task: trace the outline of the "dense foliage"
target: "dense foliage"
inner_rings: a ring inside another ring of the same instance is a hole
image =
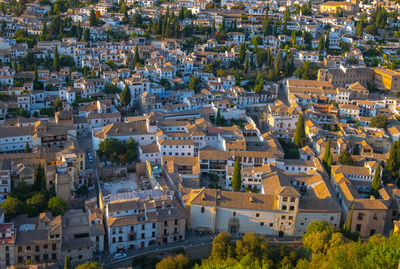
[[[209,269],[235,269],[250,268],[254,269],[275,268],[295,268],[299,269],[318,268],[361,268],[397,268],[400,257],[400,235],[392,233],[388,238],[378,235],[371,236],[367,241],[353,241],[346,239],[340,231],[335,230],[333,226],[327,222],[313,222],[308,226],[307,231],[303,236],[303,247],[287,246],[287,244],[272,244],[267,240],[253,233],[246,234],[242,239],[234,241],[231,235],[226,233],[220,233],[214,240],[212,246],[211,255],[207,258],[202,260],[201,264],[197,264],[194,268]],[[157,269],[171,268],[191,268],[186,266],[190,263],[180,254],[178,260],[183,262],[181,267],[176,266],[175,258],[169,257],[157,264]]]
[[[126,163],[131,163],[138,160],[139,156],[137,143],[131,138],[127,141],[120,141],[114,138],[108,138],[100,142],[99,146],[98,155],[101,160],[109,161],[113,163],[125,164]]]
[[[45,211],[50,211],[54,216],[62,214],[67,210],[67,204],[59,197],[55,195],[54,185],[47,191],[46,186],[44,170],[39,166],[36,172],[35,180],[33,185],[28,184],[25,182],[20,182],[17,186],[13,186],[11,193],[8,195],[7,200],[3,202],[0,206],[5,212],[5,217],[7,221],[20,214],[26,214],[30,217],[34,217]]]

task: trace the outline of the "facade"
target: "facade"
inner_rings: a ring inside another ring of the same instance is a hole
[[[184,211],[175,199],[167,196],[161,191],[152,190],[133,193],[125,193],[119,194],[106,198],[104,206],[107,232],[108,238],[108,248],[110,253],[114,253],[118,251],[125,250],[141,249],[145,247],[184,240],[185,236],[185,223],[186,221]]]
[[[205,188],[188,196],[186,203],[190,208],[190,227],[197,231],[224,232],[239,234],[254,232],[260,234],[281,236],[288,235],[301,235],[305,230],[309,222],[315,220],[326,220],[336,227],[340,227],[341,219],[341,209],[335,198],[331,193],[328,182],[320,172],[324,170],[316,159],[319,172],[309,175],[294,174],[278,171],[262,174],[262,186],[260,194],[239,192],[231,192]]]
[[[35,218],[28,218],[27,215],[21,215],[12,220],[17,232],[14,248],[15,258],[15,264],[20,265],[30,261],[34,263],[43,263],[52,262],[59,263],[63,262],[61,253],[62,251],[61,245],[62,239],[62,225],[61,216],[53,217],[48,213],[41,213],[39,217]]]

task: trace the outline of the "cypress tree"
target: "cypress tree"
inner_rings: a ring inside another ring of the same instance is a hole
[[[65,259],[64,268],[65,269],[72,269],[72,267],[71,258],[68,254]]]
[[[249,61],[249,57],[248,53],[246,53],[244,66],[243,71],[246,75],[248,71]]]
[[[327,143],[323,159],[324,162],[327,162],[329,158],[330,154],[331,156],[330,147],[330,138],[329,138]]]
[[[381,181],[380,169],[380,165],[379,164],[375,172],[371,185],[371,195],[372,195],[376,198],[380,197],[379,196],[379,192]]]
[[[298,147],[303,147],[306,143],[306,137],[305,133],[304,120],[302,115],[300,115],[299,119],[296,125],[296,129],[294,137],[294,144]]]
[[[131,93],[129,87],[126,85],[124,89],[121,94],[121,104],[125,107],[129,105],[131,101]]]
[[[138,50],[138,46],[136,46],[134,56],[134,63],[135,65],[139,63],[140,63],[140,59]]]
[[[24,151],[25,153],[29,153],[32,152],[31,147],[30,149],[29,145],[27,141],[25,147]]]
[[[241,177],[241,167],[239,161],[239,157],[236,157],[234,168],[232,176],[232,187],[233,191],[239,191],[241,188],[241,182],[242,184]]]
[[[54,52],[53,65],[54,70],[59,71],[60,69],[60,62],[59,60],[58,49],[56,45]]]
[[[43,23],[41,35],[40,39],[43,41],[46,41],[47,39],[47,26],[45,20]]]
[[[77,37],[76,35],[78,41],[81,40],[82,33],[82,29],[80,21],[78,23],[77,33]]]
[[[329,176],[331,175],[332,156],[331,154],[330,143],[330,139],[328,139],[328,140],[325,151],[323,159],[323,164],[325,168],[326,169]]]
[[[95,9],[91,9],[89,20],[90,26],[95,26],[97,25],[97,21],[96,14],[94,10]]]
[[[345,227],[345,230],[347,234],[347,236],[351,233],[352,219],[354,211],[354,203],[351,208],[350,215],[349,213],[347,224]]]
[[[292,31],[291,36],[291,43],[292,47],[294,47],[296,43],[296,33],[293,29]]]
[[[239,47],[239,60],[242,64],[244,62],[245,58],[246,49],[245,48],[245,44],[243,43],[241,43]]]
[[[88,28],[86,28],[83,33],[83,37],[84,41],[89,42],[90,40],[90,29]]]
[[[330,33],[328,32],[325,37],[325,44],[324,42],[325,46],[325,49],[328,50],[329,48],[329,44],[330,40],[329,42]]]
[[[319,40],[318,46],[318,50],[320,51],[324,50],[325,46],[324,37],[322,34]]]
[[[387,161],[387,165],[386,167],[388,171],[390,171],[392,176],[395,176],[399,168],[398,166],[399,162],[398,157],[399,159],[398,152],[398,142],[394,142],[390,150],[390,155]]]
[[[216,118],[216,125],[219,126],[222,124],[222,118],[220,109],[218,107]]]

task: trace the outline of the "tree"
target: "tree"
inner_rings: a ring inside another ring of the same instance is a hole
[[[29,153],[33,151],[32,150],[30,147],[28,142],[27,141],[25,147],[24,151],[25,153]]]
[[[234,168],[232,176],[232,187],[233,191],[240,191],[241,187],[241,182],[242,184],[241,177],[241,166],[239,161],[239,157],[236,157]]]
[[[63,106],[61,98],[57,97],[54,101],[54,110],[57,112],[62,110]]]
[[[238,56],[240,63],[243,63],[245,59],[246,53],[246,48],[245,43],[241,43],[239,47],[239,56]]]
[[[211,256],[209,257],[215,261],[219,261],[226,260],[227,258],[232,256],[232,246],[233,248],[232,241],[232,237],[230,234],[226,233],[219,233],[214,239],[212,245]]]
[[[67,203],[59,196],[55,196],[57,197],[52,197],[48,202],[48,208],[52,214],[54,216],[63,215],[65,212],[67,208]]]
[[[351,155],[348,150],[344,150],[346,151],[342,151],[339,157],[339,162],[344,165],[348,165],[353,166],[355,164],[354,160],[353,160]]]
[[[307,228],[307,232],[303,236],[303,246],[307,249],[311,250],[313,254],[323,253],[324,255],[328,251],[331,245],[335,245],[339,244],[343,242],[343,236],[339,233],[335,233],[333,226],[329,222],[325,221],[314,221],[309,224]]]
[[[68,254],[65,259],[64,268],[65,269],[72,269],[72,267],[71,258]]]
[[[34,197],[29,198],[26,202],[28,209],[28,214],[30,217],[34,217],[39,215],[40,213],[45,211],[47,204],[45,196],[41,193],[38,193],[33,196]]]
[[[387,159],[387,163],[386,168],[390,173],[392,177],[396,177],[397,174],[399,170],[400,166],[399,157],[400,159],[399,150],[399,142],[397,141],[393,143],[389,152],[389,158]]]
[[[300,114],[299,119],[296,125],[296,128],[294,136],[294,141],[293,139],[294,144],[298,147],[302,147],[306,145],[307,140],[305,132],[304,120],[302,114],[301,116]]]
[[[330,40],[329,42],[330,34],[329,32],[328,32],[325,37],[325,43],[324,41],[325,49],[326,50],[330,49],[329,48],[329,46]]]
[[[103,265],[102,267],[98,262],[87,262],[85,263],[80,265],[74,268],[77,269],[103,269]]]
[[[158,263],[157,262],[156,269],[171,269],[182,268],[180,269],[190,268],[190,262],[189,258],[182,254],[178,254],[178,255],[174,257],[168,256],[170,257],[165,258]]]
[[[222,118],[220,108],[218,108],[217,111],[216,120],[215,122],[217,126],[220,126],[222,122]]]
[[[126,107],[130,104],[131,100],[131,92],[128,86],[127,84],[121,94],[121,102],[122,106]]]
[[[355,31],[356,37],[357,35],[360,39],[363,35],[363,21],[361,20],[359,20],[356,25]]]
[[[90,40],[90,29],[88,28],[86,28],[83,33],[83,39],[84,41],[89,42]]]
[[[46,181],[45,172],[43,168],[42,169],[41,165],[40,163],[37,169],[34,184],[35,190],[40,191],[45,191],[46,189]]]
[[[89,21],[91,27],[93,26],[97,26],[97,21],[98,23],[96,16],[96,14],[93,8],[92,8],[90,12]]]
[[[374,26],[376,25],[370,24],[372,25],[368,25],[365,29],[365,33],[372,35],[376,35],[377,31],[376,27]]]
[[[332,160],[331,149],[330,142],[330,138],[329,138],[326,146],[324,155],[323,160],[323,164],[325,168],[326,169],[329,176],[330,176]]]
[[[379,114],[371,118],[370,125],[368,126],[375,128],[386,128],[386,127],[388,123],[388,119],[382,114]]]
[[[192,75],[191,74],[189,81],[189,83],[188,88],[194,90],[196,93],[199,90],[200,78],[196,77],[198,76]]]
[[[138,50],[138,46],[136,46],[134,56],[134,64],[136,65],[140,63],[140,59]]]
[[[318,45],[318,49],[321,53],[322,49],[323,51],[325,47],[325,42],[324,35],[321,35],[319,41]]]
[[[59,71],[60,69],[60,62],[59,58],[58,49],[56,45],[54,52],[53,62],[53,66],[54,70]]]
[[[375,172],[371,185],[371,195],[372,195],[376,198],[380,197],[379,196],[379,191],[381,183],[381,179],[380,166],[378,163],[378,166]]]
[[[9,195],[8,195],[7,199],[2,204],[1,202],[0,208],[4,209],[5,217],[6,221],[8,221],[12,219],[14,217],[22,212],[23,208],[23,203],[18,199]]]
[[[249,62],[249,57],[248,53],[246,53],[244,65],[243,72],[245,74],[247,74],[248,70]]]
[[[248,255],[250,255],[256,259],[261,260],[262,260],[264,256],[263,253],[267,251],[269,246],[268,241],[263,239],[263,238],[258,236],[254,233],[248,233],[244,235],[242,240],[237,240],[235,249],[236,257],[239,261]]]
[[[296,31],[292,30],[291,37],[291,43],[292,47],[294,47],[296,43]]]

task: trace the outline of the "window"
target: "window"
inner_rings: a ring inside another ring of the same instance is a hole
[[[260,222],[260,226],[264,226],[264,222]]]
[[[269,223],[269,227],[273,227],[273,223],[271,223],[273,222]]]
[[[373,219],[376,220],[378,219],[378,217],[377,213],[374,213],[373,215]]]
[[[358,213],[357,221],[358,220],[362,220],[363,218],[363,213]]]
[[[235,217],[236,216],[236,212],[233,212],[233,216]]]
[[[371,229],[370,232],[370,236],[374,235],[375,233],[375,229]]]
[[[289,216],[288,218],[289,220],[293,220],[293,216]]]
[[[288,201],[288,197],[283,197],[283,202],[287,202]]]
[[[290,202],[295,202],[295,198],[293,196],[290,200]]]
[[[154,229],[156,228],[156,224],[154,222],[152,225],[153,230]]]
[[[282,208],[282,210],[287,210],[287,206],[285,205],[283,205]]]
[[[294,206],[290,206],[289,210],[294,210]]]
[[[286,219],[286,216],[282,215],[284,216],[281,216],[281,219]]]
[[[260,213],[256,213],[256,217],[260,217]]]
[[[359,232],[361,231],[361,224],[357,224],[356,227],[356,231]]]
[[[330,217],[330,220],[333,221],[334,219],[334,217]]]

